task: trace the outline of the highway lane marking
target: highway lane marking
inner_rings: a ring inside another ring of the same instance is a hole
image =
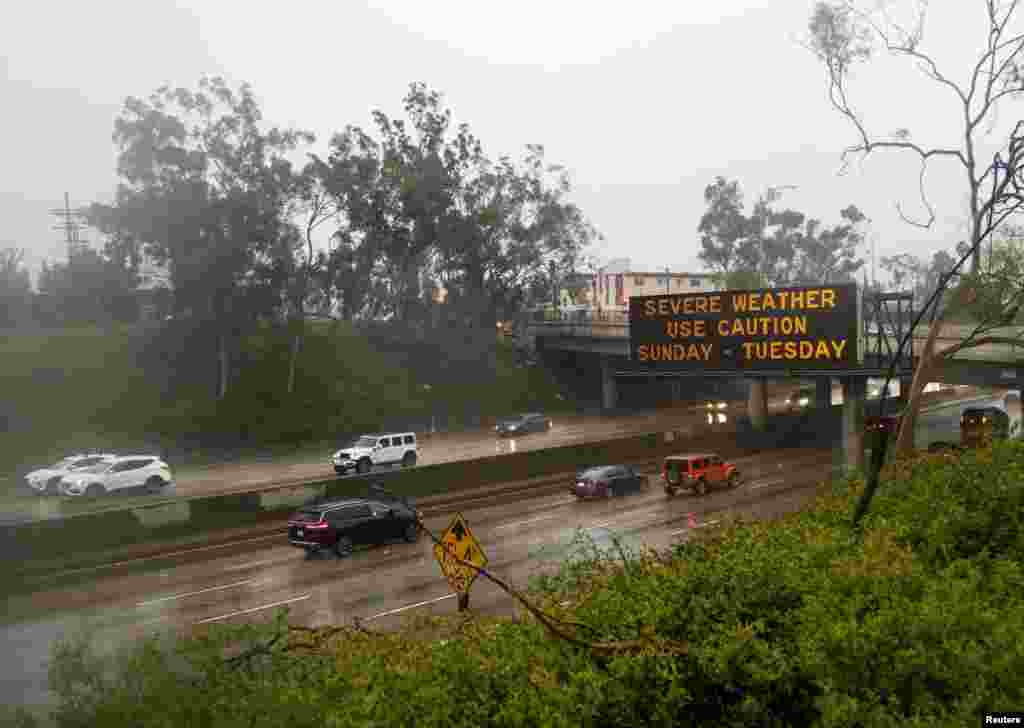
[[[215,591],[223,590],[253,583],[254,579],[250,579],[230,584],[216,586],[195,591],[189,592],[158,598],[137,603],[137,607],[141,607],[162,602],[174,600],[203,594]]]
[[[250,562],[225,568],[226,573],[227,572],[237,571],[278,562],[281,559],[266,559],[264,560]]]
[[[751,485],[748,489],[752,490],[762,488],[781,483],[785,482],[786,478],[778,478],[768,481],[762,482],[756,485]]]
[[[685,528],[674,531],[671,531],[669,535],[675,536],[695,529],[698,529],[718,524],[721,521],[717,520],[710,520],[703,523],[697,525],[692,528]]]
[[[451,593],[440,597],[393,609],[359,620],[365,622],[388,616],[412,609],[440,602],[458,596],[457,593]]]
[[[273,603],[234,612],[205,619],[195,623],[195,625],[199,625],[243,615],[305,600],[311,598],[311,592],[302,596],[280,601]]]
[[[559,516],[553,514],[510,523],[504,525],[498,526],[493,530],[501,530],[513,527],[557,518]]]
[[[585,530],[594,530],[600,528],[609,527],[607,526],[613,525],[614,521],[607,521],[595,524],[594,524],[586,528]]]

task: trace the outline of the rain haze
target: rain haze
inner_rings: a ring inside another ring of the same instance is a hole
[[[879,256],[907,252],[922,256],[953,247],[965,234],[966,185],[955,163],[938,160],[925,181],[938,218],[930,231],[901,222],[894,203],[901,200],[910,216],[925,218],[917,187],[918,161],[909,153],[878,154],[838,176],[841,149],[855,142],[854,130],[828,104],[823,68],[801,44],[812,2],[728,0],[712,4],[637,2],[627,4],[450,2],[433,4],[387,0],[325,4],[296,0],[282,13],[279,7],[237,2],[99,2],[85,4],[28,3],[0,29],[4,52],[1,96],[6,110],[0,204],[5,220],[2,243],[25,249],[33,272],[43,259],[63,260],[66,251],[49,213],[68,191],[73,205],[112,200],[116,183],[112,125],[126,95],[145,97],[163,83],[192,88],[204,73],[251,84],[268,123],[310,129],[318,135],[315,152],[348,123],[370,127],[373,108],[396,116],[409,82],[420,81],[443,93],[457,120],[469,123],[489,154],[520,156],[526,143],[544,144],[549,160],[567,166],[574,183],[573,198],[604,236],[594,252],[602,259],[628,256],[641,265],[696,270],[703,188],[718,174],[739,181],[749,202],[774,185],[792,185],[782,203],[834,225],[840,209],[854,203],[872,220]],[[960,145],[955,97],[903,61],[882,60],[860,70],[852,94],[872,133],[907,128],[921,144]],[[984,41],[984,15],[973,4],[946,2],[930,9],[924,44],[948,74],[963,82],[971,59]],[[988,140],[1006,138],[1003,123]]]

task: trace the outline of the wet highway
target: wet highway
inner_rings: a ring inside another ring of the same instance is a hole
[[[357,616],[375,629],[395,627],[403,618],[423,611],[454,612],[457,606],[425,539],[361,551],[348,558],[323,557],[310,559],[279,536],[211,551],[200,560],[133,575],[106,573],[84,587],[63,588],[58,584],[36,593],[8,600],[8,623],[1,628],[0,699],[7,703],[39,703],[46,700],[45,664],[54,638],[88,628],[104,646],[115,646],[164,629],[181,630],[198,625],[268,619],[276,607],[289,606],[294,622],[310,626],[347,623]],[[736,459],[746,481],[736,490],[713,491],[703,499],[685,494],[667,498],[653,472],[650,487],[645,493],[605,500],[578,501],[567,493],[546,494],[509,503],[469,506],[462,511],[490,560],[487,568],[516,585],[523,586],[530,575],[557,562],[578,528],[605,540],[610,532],[623,535],[627,542],[662,547],[687,536],[688,513],[693,512],[699,525],[714,522],[727,510],[761,516],[798,506],[811,491],[808,486],[826,477],[835,459],[832,451],[774,451]],[[511,614],[512,599],[481,577],[472,588],[472,607],[477,610]],[[450,512],[427,512],[425,524],[438,536],[452,516]]]

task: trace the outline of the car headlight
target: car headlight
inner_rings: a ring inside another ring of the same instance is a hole
[[[798,400],[798,404],[801,406],[807,406],[809,402],[809,398],[805,397],[803,397]]]

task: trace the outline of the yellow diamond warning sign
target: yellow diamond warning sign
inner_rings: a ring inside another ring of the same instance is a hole
[[[457,562],[457,558],[483,569],[489,561],[461,513],[457,513],[448,527],[441,536],[439,544],[434,544],[434,555],[454,592],[466,593],[478,575],[478,571],[470,566]]]

